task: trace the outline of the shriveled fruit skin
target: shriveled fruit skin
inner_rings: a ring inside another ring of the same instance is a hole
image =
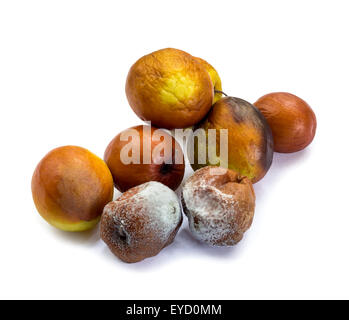
[[[247,177],[242,177],[232,170],[207,166],[196,171],[185,183],[182,190],[182,205],[184,213],[188,216],[189,228],[195,238],[210,245],[217,246],[232,246],[239,242],[243,237],[244,233],[251,225],[253,220],[255,207],[255,195],[251,181]]]
[[[215,144],[210,144],[208,137],[205,143],[197,139],[189,139],[187,146],[187,153],[190,154],[190,148],[194,148],[194,156],[192,160],[191,167],[195,170],[208,165],[225,166],[248,178],[254,183],[262,179],[269,169],[272,163],[273,155],[273,139],[270,127],[263,116],[258,109],[248,102],[242,99],[233,97],[225,97],[216,102],[205,119],[195,126],[194,130],[203,129],[208,136],[209,129],[216,129],[216,135]],[[220,156],[220,129],[228,129],[228,163],[224,165],[223,160]],[[200,163],[199,153],[206,153],[206,162]],[[214,159],[214,163],[210,161],[210,159]]]
[[[265,117],[271,128],[274,140],[274,151],[282,153],[288,153],[300,151],[309,145],[313,140],[315,135],[317,123],[315,114],[309,105],[302,99],[290,93],[282,92],[275,92],[263,96],[256,101],[255,105]]]
[[[119,258],[123,261],[129,263],[134,263],[156,255],[164,248],[172,243],[177,233],[182,222],[182,215],[178,197],[173,191],[161,183],[153,181],[151,181],[130,189],[121,195],[119,198],[105,206],[101,220],[100,231],[102,240],[106,243],[111,251]]]
[[[131,107],[134,111],[142,120],[149,121],[155,126],[169,129],[189,127],[200,121],[207,113],[212,106],[214,95],[213,85],[209,74],[205,67],[192,56],[186,52],[176,49],[169,48],[156,51],[141,58],[132,66],[128,74],[126,82],[126,92],[127,98]]]

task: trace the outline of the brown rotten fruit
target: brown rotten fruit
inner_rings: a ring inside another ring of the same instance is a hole
[[[273,157],[273,140],[271,131],[265,119],[258,109],[246,101],[238,98],[228,97],[224,97],[214,104],[211,110],[203,121],[196,125],[194,133],[200,133],[200,128],[204,133],[204,139],[189,139],[187,146],[188,155],[193,154],[193,158],[189,159],[194,170],[209,165],[226,166],[240,174],[249,178],[254,183],[260,180],[270,168]],[[222,157],[220,129],[227,129],[227,146],[222,142],[222,147],[227,149],[227,164]],[[216,137],[213,141],[208,138],[211,129],[216,132]],[[202,155],[206,155],[206,159],[200,159]]]
[[[161,183],[152,181],[130,189],[122,195],[115,201],[109,203],[104,209],[101,221],[101,237],[115,255],[125,262],[132,263],[140,261],[148,257],[157,255],[161,250],[172,242],[182,222],[182,215],[178,199],[175,193],[170,189]]]
[[[302,99],[292,94],[284,92],[277,92],[265,95],[256,101],[255,105],[263,114],[270,126],[273,134],[274,142],[274,150],[277,152],[287,153],[299,151],[303,149],[311,143],[315,135],[317,122],[316,121],[316,117],[310,106]]]
[[[98,222],[102,213],[104,206],[112,200],[114,187],[112,176],[107,166],[102,159],[85,149],[77,146],[63,146],[55,149],[48,153],[39,163],[36,168],[32,178],[32,193],[34,202],[38,211],[43,218],[52,225],[62,230],[69,231],[83,231],[94,227]]]
[[[220,246],[230,246],[235,244],[241,240],[245,231],[249,228],[253,220],[255,205],[255,196],[252,184],[247,177],[242,177],[234,171],[216,167],[208,166],[198,170],[185,182],[182,192],[182,203],[183,209],[188,218],[190,230],[195,238],[211,245]]]
[[[204,65],[191,55],[183,51],[170,48],[166,48],[141,57],[131,68],[128,74],[126,84],[126,92],[127,98],[131,107],[134,111],[142,120],[151,121],[152,125],[159,127],[171,129],[188,127],[198,122],[204,117],[211,107],[214,99],[214,87],[209,73]]]
[[[115,187],[122,192],[131,188],[149,181],[157,181],[162,183],[174,190],[179,186],[183,178],[185,167],[183,153],[181,147],[173,137],[164,131],[147,125],[141,125],[124,130],[118,134],[110,143],[105,151],[104,158],[113,176]]]

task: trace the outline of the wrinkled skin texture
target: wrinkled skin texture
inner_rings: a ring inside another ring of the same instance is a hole
[[[74,146],[65,146],[53,150],[44,157],[37,166],[32,177],[32,193],[34,202],[38,211],[43,218],[52,225],[62,230],[69,231],[82,231],[90,229],[96,225],[99,220],[105,205],[112,200],[114,191],[112,175],[104,161],[89,151],[83,148]]]
[[[177,196],[173,191],[162,185],[161,191],[158,195],[160,182],[149,182],[130,189],[123,194],[117,199],[109,203],[104,209],[100,226],[100,232],[102,240],[107,244],[112,253],[125,262],[130,263],[138,262],[146,258],[157,255],[162,249],[172,243],[182,222],[182,216]],[[158,197],[159,202],[153,200],[149,201],[150,194]],[[159,197],[169,199],[165,203]],[[147,195],[142,192],[148,188],[149,190]],[[165,219],[163,222],[162,217]]]
[[[245,231],[250,227],[253,220],[255,207],[255,195],[251,181],[247,177],[242,177],[232,170],[208,166],[198,170],[185,182],[182,192],[182,206],[184,211],[188,218],[190,230],[195,238],[210,245],[219,246],[232,246],[239,242],[242,238]]]
[[[315,114],[309,105],[302,99],[292,94],[284,92],[278,92],[265,95],[257,100],[254,105],[259,109],[266,119],[271,128],[274,140],[274,151],[282,153],[289,153],[299,151],[308,146],[312,141],[315,135],[317,123]]]
[[[174,190],[178,188],[183,178],[185,168],[183,152],[180,146],[175,139],[164,131],[156,128],[145,125],[139,125],[125,130],[117,135],[110,143],[106,149],[104,159],[108,166],[113,176],[115,186],[119,191],[123,192],[133,187],[149,181],[157,181],[162,183]],[[162,157],[151,157],[150,163],[144,163],[144,151],[151,150],[146,154],[155,155],[154,149],[162,142],[156,139],[155,131],[166,136],[169,143],[163,142],[168,146],[171,151],[167,155],[167,159],[163,149],[160,155]],[[134,163],[124,164],[121,158],[121,150],[130,142],[136,150],[140,150],[139,158],[140,162],[139,164]],[[121,134],[132,134],[132,132],[137,133],[140,139],[134,139],[130,137],[127,141],[122,141]],[[150,143],[150,148],[144,147],[144,139]],[[166,164],[168,159],[171,163]]]
[[[194,158],[191,165],[196,170],[207,165],[227,166],[221,162],[220,156],[220,138],[219,129],[228,129],[228,168],[237,172],[243,176],[247,177],[254,183],[262,179],[271,166],[273,155],[273,139],[271,131],[266,121],[261,113],[251,104],[239,98],[228,97],[224,97],[215,104],[205,119],[193,129],[204,129],[207,137],[208,129],[216,129],[216,144],[212,144],[206,139],[205,143],[201,143],[198,139],[194,139]],[[206,151],[206,163],[200,163],[199,158],[199,154],[205,154]],[[191,138],[188,143],[187,148],[193,148]],[[213,158],[215,163],[211,162]],[[210,153],[211,157],[207,157]]]
[[[127,98],[131,107],[134,111],[142,120],[149,121],[155,126],[170,129],[187,127],[193,125],[201,120],[206,114],[212,106],[214,95],[214,88],[209,74],[203,65],[188,53],[177,49],[167,48],[149,54],[139,59],[131,68],[128,74],[126,82],[126,92]]]

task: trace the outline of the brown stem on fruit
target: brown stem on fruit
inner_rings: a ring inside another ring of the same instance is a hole
[[[227,94],[222,91],[218,90],[214,90],[214,93],[220,93],[224,95],[225,96],[229,96]]]

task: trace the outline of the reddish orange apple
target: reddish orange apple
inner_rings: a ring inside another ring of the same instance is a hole
[[[276,92],[265,95],[257,100],[254,105],[259,109],[266,119],[272,131],[274,142],[274,148],[275,152],[288,153],[299,151],[308,146],[312,141],[315,135],[317,123],[315,114],[309,105],[305,101],[293,94],[284,92]]]
[[[50,152],[40,161],[35,170],[32,179],[32,194],[34,202],[38,211],[43,218],[52,225],[62,230],[69,231],[83,231],[93,228],[98,222],[105,206],[108,202],[112,201],[114,188],[111,174],[107,166],[104,161],[89,151],[83,148],[75,146],[63,146],[55,149]]]
[[[183,153],[181,147],[173,137],[164,131],[147,125],[140,125],[125,130],[118,134],[110,143],[105,151],[104,158],[113,176],[115,187],[122,192],[141,184],[151,181],[157,181],[162,183],[174,190],[180,185],[184,175],[185,167]]]

